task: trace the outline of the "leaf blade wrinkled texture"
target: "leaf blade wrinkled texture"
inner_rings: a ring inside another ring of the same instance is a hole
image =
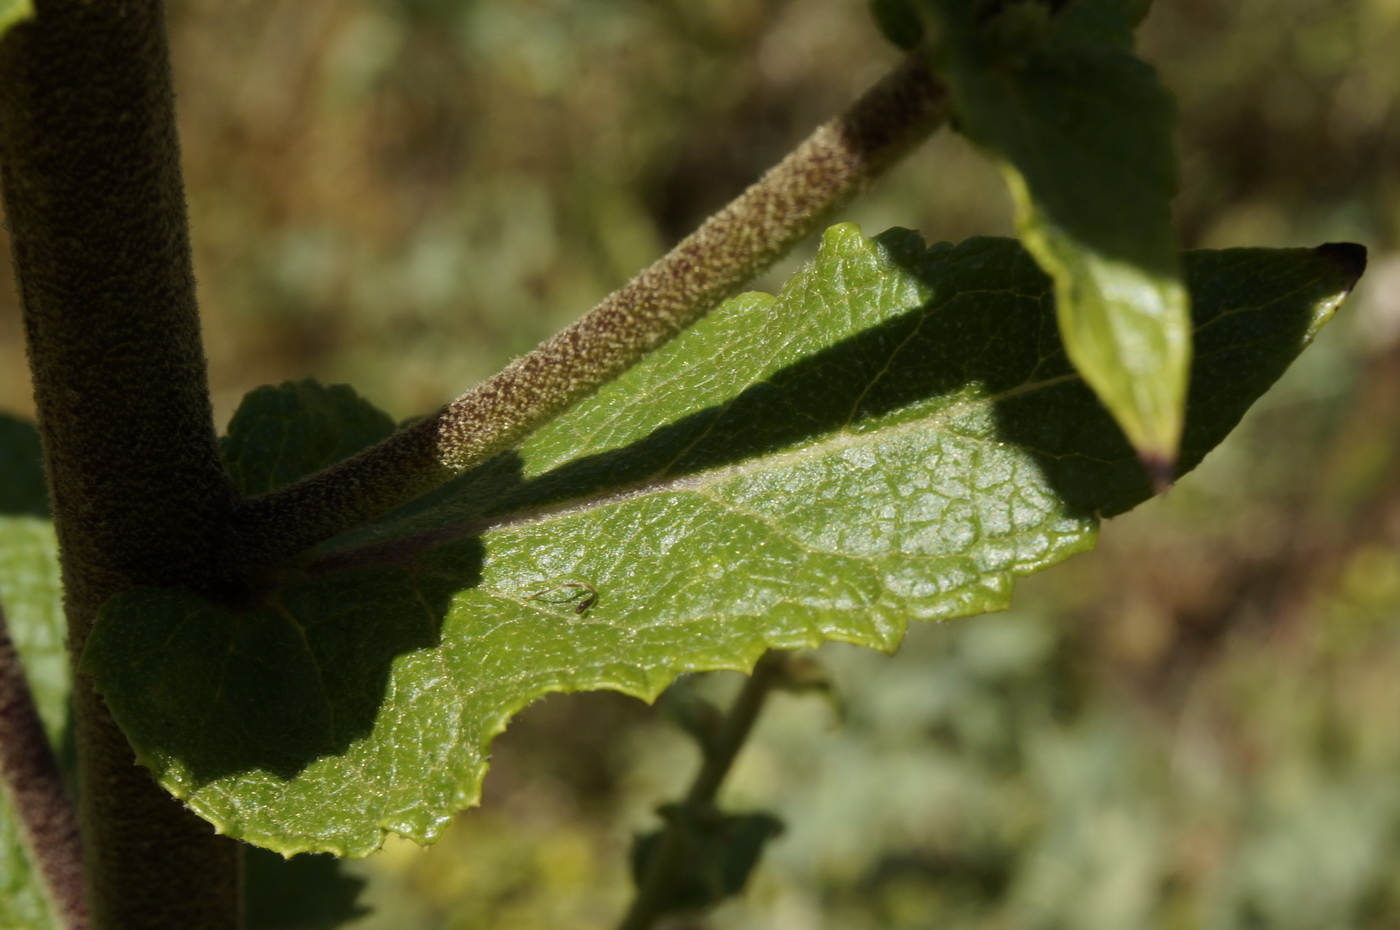
[[[522,445],[430,496],[283,569],[282,585],[248,606],[217,606],[177,591],[137,590],[114,599],[99,618],[83,660],[139,754],[166,787],[225,832],[285,852],[315,849],[360,856],[378,847],[385,829],[430,842],[455,812],[476,802],[491,740],[517,710],[546,692],[609,688],[650,699],[683,671],[749,667],[766,648],[799,648],[834,639],[891,651],[912,619],[941,619],[1006,607],[1013,579],[1093,546],[1099,514],[1122,512],[1152,493],[1133,450],[1065,358],[1057,333],[1050,282],[1014,241],[984,239],[926,249],[916,234],[896,230],[871,243],[847,225],[828,231],[816,261],[799,272],[779,296],[743,295]],[[1222,438],[1331,314],[1359,272],[1356,251],[1236,251],[1192,256],[1201,356],[1182,461],[1191,466]]]
[[[1170,207],[1177,188],[1173,103],[1151,67],[1134,57],[1132,31],[1147,9],[1142,0],[1079,0],[1052,14],[1051,4],[1029,0],[995,5],[968,0],[922,0],[935,25],[929,60],[951,94],[959,129],[999,159],[1015,204],[1018,228],[1026,247],[1055,281],[1060,329],[1073,361],[1147,462],[1165,471],[1175,460],[1183,419],[1191,351],[1189,295],[1180,278]]]
[[[66,726],[66,708],[70,680],[65,647],[56,539],[50,517],[38,434],[33,425],[0,413],[0,605],[50,740],[58,746]],[[0,927],[22,927],[42,930],[59,925],[37,866],[31,862],[18,822],[4,791],[0,789]]]

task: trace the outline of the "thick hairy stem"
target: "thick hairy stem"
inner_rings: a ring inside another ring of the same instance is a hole
[[[38,866],[59,920],[69,930],[87,930],[88,921],[83,892],[82,854],[77,817],[27,683],[18,654],[0,610],[0,782],[19,823],[33,862]]]
[[[36,18],[17,27],[0,44],[0,159],[41,435],[59,539],[70,653],[75,666],[98,610],[111,595],[138,583],[218,590],[237,497],[219,459],[195,302],[163,10],[159,0],[35,0]],[[168,796],[135,761],[129,745],[86,676],[75,674],[74,699],[81,818],[90,919],[97,928],[235,928],[239,920],[239,848]]]
[[[707,747],[702,765],[684,799],[683,806],[699,816],[714,808],[719,789],[747,739],[769,695],[783,681],[789,654],[769,651],[758,662],[716,735],[714,742]],[[648,930],[665,912],[665,904],[672,896],[674,884],[685,868],[688,846],[675,825],[667,829],[655,858],[640,884],[631,906],[619,926],[619,930]]]
[[[240,524],[249,560],[267,562],[282,558],[373,518],[501,452],[619,374],[689,326],[782,255],[867,182],[900,159],[945,118],[945,93],[917,58],[910,58],[864,95],[844,115],[821,127],[775,168],[666,255],[565,330],[436,413],[362,453],[305,480],[247,503]]]

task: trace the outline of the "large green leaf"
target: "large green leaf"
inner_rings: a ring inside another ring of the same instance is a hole
[[[313,849],[360,856],[378,847],[385,829],[427,842],[478,796],[490,741],[519,709],[546,692],[609,688],[651,699],[682,671],[749,667],[763,651],[840,640],[891,651],[912,619],[948,618],[1006,607],[1013,579],[1093,546],[1098,516],[1127,510],[1152,492],[1130,446],[1066,359],[1057,334],[1050,282],[1015,241],[982,239],[926,249],[917,234],[896,230],[871,243],[850,226],[828,230],[818,257],[775,298],[752,293],[735,299],[636,368],[535,435],[523,446],[408,508],[288,566],[246,605],[214,605],[177,590],[135,590],[113,600],[100,615],[83,660],[136,749],[164,785],[223,831],[285,852]],[[1329,317],[1361,270],[1358,247],[1193,254],[1186,262],[1196,298],[1198,358],[1182,461],[1191,466],[1223,437]]]
[[[58,744],[65,730],[69,676],[62,617],[56,543],[50,518],[38,434],[31,424],[0,414],[0,604],[50,739]],[[0,926],[41,930],[58,926],[36,867],[32,865],[5,793],[0,789]]]
[[[1146,0],[1076,0],[1056,15],[1046,0],[920,0],[933,21],[930,59],[951,92],[958,128],[999,158],[1016,204],[1019,230],[1027,247],[1055,281],[1060,326],[1071,359],[1148,462],[1166,472],[1175,459],[1185,404],[1191,345],[1189,299],[1180,278],[1170,208],[1177,184],[1173,142],[1174,106],[1152,69],[1132,55],[1132,30],[1147,9]]]

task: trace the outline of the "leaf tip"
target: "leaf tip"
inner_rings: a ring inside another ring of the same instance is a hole
[[[1315,249],[1317,255],[1331,262],[1349,278],[1347,292],[1351,289],[1363,274],[1367,266],[1367,248],[1360,244],[1345,242],[1324,243]]]

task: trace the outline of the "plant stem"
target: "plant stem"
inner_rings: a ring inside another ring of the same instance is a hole
[[[75,667],[98,609],[111,595],[134,585],[182,585],[209,592],[224,584],[224,558],[237,497],[219,458],[195,302],[163,9],[159,0],[35,0],[36,18],[17,27],[0,44],[0,159],[38,415],[60,549],[70,657]],[[87,677],[74,672],[74,707],[89,917],[96,928],[237,928],[240,918],[239,848],[166,794],[134,760],[133,752]]]
[[[249,562],[272,563],[374,518],[503,451],[670,340],[784,254],[860,188],[908,153],[946,118],[945,93],[917,57],[910,57],[860,98],[845,114],[819,128],[783,161],[671,251],[568,328],[429,417],[361,453],[300,482],[245,503],[239,526]]]
[[[751,731],[768,697],[783,678],[789,657],[785,652],[769,651],[760,658],[724,720],[712,744],[707,745],[702,765],[684,799],[682,806],[697,814],[713,809],[720,788]],[[670,896],[671,888],[683,869],[688,848],[676,825],[681,817],[667,828],[656,858],[640,885],[627,914],[619,925],[619,930],[648,930],[665,912],[665,903]]]
[[[0,782],[20,823],[31,856],[41,873],[58,917],[67,930],[84,930],[89,925],[83,893],[82,855],[78,821],[21,665],[19,654],[9,635],[4,616],[0,610]]]

